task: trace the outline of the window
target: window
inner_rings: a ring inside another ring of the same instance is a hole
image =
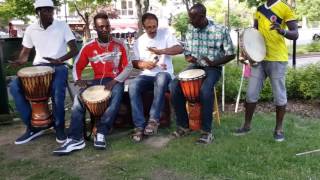
[[[133,10],[133,1],[131,0],[122,0],[121,3],[121,15],[126,15],[124,16],[129,15],[133,15],[134,11]]]

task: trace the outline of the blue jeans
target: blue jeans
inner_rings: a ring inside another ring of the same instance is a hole
[[[185,70],[192,69],[202,69],[206,71],[206,76],[201,87],[200,92],[200,102],[202,106],[201,123],[201,129],[206,132],[211,132],[212,128],[213,110],[213,106],[214,98],[213,93],[214,87],[216,83],[219,79],[221,75],[221,67],[206,67],[204,68],[193,65],[189,65]],[[171,102],[175,111],[176,117],[176,122],[178,127],[188,128],[189,126],[188,116],[186,108],[186,100],[183,93],[178,79],[174,79],[170,85],[171,97]]]
[[[55,71],[52,82],[51,89],[52,106],[54,122],[54,126],[56,130],[64,130],[65,124],[65,109],[64,105],[65,101],[65,95],[67,83],[68,71],[67,67],[63,65],[59,65],[57,66],[51,66]],[[17,78],[11,82],[9,86],[10,86],[10,92],[13,97],[16,107],[17,111],[20,113],[22,120],[30,131],[31,125],[31,106],[29,102],[26,98],[24,94],[20,80]]]
[[[113,86],[111,98],[110,98],[108,107],[103,114],[100,119],[100,121],[97,121],[96,128],[97,126],[97,132],[106,135],[108,131],[112,126],[118,112],[122,98],[124,90],[124,84],[122,83],[118,83]],[[84,121],[86,111],[86,107],[85,106],[81,100],[80,95],[84,90],[83,88],[74,98],[71,117],[71,124],[70,124],[68,137],[76,140],[80,140],[83,139],[83,130],[84,124],[83,119]],[[101,79],[94,79],[96,80],[92,80],[90,84],[95,85],[99,85]],[[112,80],[112,78],[105,78],[102,80],[102,84],[106,84],[108,82]]]
[[[145,124],[144,111],[142,99],[142,94],[148,91],[153,90],[153,94],[154,96],[151,108],[149,114],[150,119],[157,121],[159,123],[161,112],[163,108],[165,99],[165,94],[168,89],[169,84],[171,80],[170,74],[166,72],[160,72],[155,76],[151,76],[141,75],[132,80],[129,85],[129,93],[131,105],[132,115],[133,121],[136,128],[144,128]]]

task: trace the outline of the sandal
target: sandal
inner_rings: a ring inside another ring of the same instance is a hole
[[[143,138],[143,129],[141,128],[135,128],[133,134],[132,133],[131,137],[134,142],[141,142]]]
[[[157,132],[159,123],[155,120],[149,120],[149,121],[146,127],[145,126],[144,134],[149,136],[152,135],[156,134]]]
[[[192,129],[187,128],[179,127],[176,129],[177,130],[173,132],[172,135],[173,136],[176,138],[182,137],[187,135],[190,134],[191,130]]]
[[[213,133],[203,132],[202,132],[199,138],[196,142],[196,143],[203,144],[209,144],[213,142],[214,138],[215,137],[211,134]]]

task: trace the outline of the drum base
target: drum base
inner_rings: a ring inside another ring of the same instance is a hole
[[[187,102],[187,104],[186,105],[189,118],[189,128],[196,131],[201,129],[201,104],[199,103],[193,103]]]
[[[50,127],[53,121],[52,120],[52,115],[50,110],[49,109],[48,102],[47,100],[45,101],[31,101],[32,113],[31,123],[32,127],[37,128],[43,128]]]

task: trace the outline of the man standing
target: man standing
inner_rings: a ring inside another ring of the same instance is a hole
[[[74,83],[82,88],[87,87],[89,83],[85,80],[81,80],[81,74],[85,67],[90,63],[94,73],[94,80],[90,81],[90,85],[104,85],[107,90],[111,91],[111,97],[107,108],[100,119],[97,123],[97,132],[94,138],[94,147],[97,149],[106,149],[106,143],[105,136],[112,126],[118,112],[124,89],[124,81],[129,75],[132,69],[132,65],[127,59],[126,50],[123,43],[110,35],[111,29],[109,20],[107,14],[103,13],[99,13],[94,16],[94,26],[98,36],[98,38],[87,43],[82,49],[74,64],[73,76],[76,83]],[[53,151],[54,154],[59,155],[65,155],[70,153],[75,150],[83,149],[85,145],[83,134],[83,119],[85,115],[85,107],[80,97],[83,90],[83,88],[80,93],[75,96],[72,109],[71,122],[69,130],[67,142],[60,147]]]
[[[228,29],[207,19],[206,14],[206,9],[203,4],[197,3],[190,8],[189,15],[190,24],[188,28],[186,37],[185,58],[190,64],[186,69],[203,69],[207,75],[203,81],[200,91],[200,103],[202,107],[201,116],[201,135],[197,142],[206,144],[212,142],[213,138],[212,132],[213,104],[214,101],[213,90],[216,83],[219,79],[221,75],[222,65],[230,61],[235,58],[234,48],[229,34]],[[188,115],[186,109],[186,100],[183,94],[179,82],[176,78],[172,83],[171,87],[172,103],[176,113],[177,128],[173,135],[176,137],[180,137],[186,135],[190,132],[188,121]]]
[[[51,90],[54,125],[56,132],[56,140],[58,143],[62,143],[67,139],[64,130],[65,126],[65,122],[64,118],[65,114],[64,106],[66,85],[67,85],[68,70],[63,62],[75,56],[78,52],[76,47],[75,38],[69,27],[65,22],[54,20],[53,16],[54,12],[54,6],[52,0],[37,0],[35,3],[35,7],[36,13],[39,19],[38,22],[27,27],[22,43],[23,47],[20,53],[19,60],[12,62],[12,66],[19,66],[27,62],[30,53],[33,47],[35,47],[36,55],[32,65],[44,65],[51,66],[55,71],[53,78]],[[40,135],[43,134],[44,130],[38,129],[32,129],[31,124],[31,107],[29,101],[26,99],[19,79],[14,79],[10,85],[10,91],[13,97],[17,109],[20,114],[22,119],[26,126],[26,132],[14,142],[17,144],[22,144],[26,143]],[[67,52],[67,47],[69,47],[69,52]]]
[[[268,77],[270,78],[274,99],[274,103],[276,107],[276,126],[274,130],[274,139],[279,142],[284,140],[283,125],[283,119],[285,114],[287,101],[285,82],[285,77],[288,60],[288,50],[285,42],[285,38],[292,40],[295,40],[299,37],[297,23],[293,10],[285,3],[279,0],[268,0],[265,4],[259,6],[255,15],[254,27],[263,35],[266,45],[267,54],[264,60],[257,65],[252,67],[251,74],[249,81],[246,97],[245,108],[245,121],[242,127],[235,131],[235,135],[243,135],[249,132],[251,128],[251,121],[259,96],[260,92],[263,87],[264,80]],[[287,25],[288,30],[284,29]]]
[[[129,92],[132,112],[132,116],[135,127],[135,131],[132,137],[134,141],[141,142],[143,135],[152,135],[157,133],[161,112],[163,108],[165,99],[165,93],[168,89],[168,86],[173,76],[173,65],[171,56],[182,53],[183,49],[176,39],[168,30],[169,29],[158,28],[158,19],[153,13],[145,13],[142,17],[142,23],[146,33],[141,36],[135,41],[133,49],[134,51],[134,55],[132,63],[135,68],[143,70],[140,75],[130,82],[129,87]],[[147,124],[144,117],[142,97],[143,93],[151,90],[153,90],[153,94],[154,96],[151,108],[149,114],[149,120]]]

